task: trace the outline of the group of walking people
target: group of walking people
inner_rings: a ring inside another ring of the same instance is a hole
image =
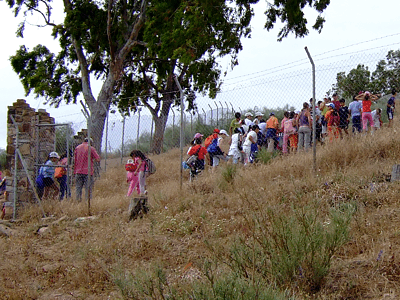
[[[301,111],[284,112],[284,118],[279,121],[274,112],[270,113],[268,119],[264,119],[263,113],[258,112],[254,115],[250,112],[246,112],[244,120],[239,112],[235,113],[235,118],[231,122],[228,134],[225,130],[215,129],[212,135],[206,138],[203,145],[203,134],[196,133],[187,154],[189,158],[184,163],[184,167],[203,171],[207,161],[214,168],[219,165],[219,161],[232,159],[233,164],[241,162],[246,165],[255,161],[258,152],[264,147],[267,152],[280,151],[284,154],[292,153],[303,150],[308,150],[312,145],[312,137],[313,111],[312,107],[313,99],[309,102],[304,102]],[[382,96],[378,94],[373,94],[367,91],[363,91],[353,97],[353,101],[347,107],[345,99],[340,99],[336,93],[332,94],[332,99],[326,95],[323,101],[319,101],[315,106],[316,140],[321,143],[330,142],[349,134],[348,125],[352,124],[352,132],[355,134],[369,131],[373,132],[382,126],[382,109],[378,108],[374,110],[371,109],[373,102],[378,100]],[[387,102],[386,111],[389,122],[388,127],[392,126],[397,92],[393,90],[390,98]],[[221,144],[229,144],[229,150],[225,153],[221,148]]]

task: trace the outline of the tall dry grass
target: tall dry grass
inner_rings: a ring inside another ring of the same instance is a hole
[[[123,166],[110,167],[96,182],[90,211],[95,219],[78,222],[74,220],[88,215],[87,204],[70,201],[42,203],[46,213],[54,218],[42,220],[40,210],[36,204],[21,209],[18,223],[8,224],[17,232],[13,237],[1,237],[0,249],[3,259],[0,269],[0,298],[17,299],[49,299],[71,295],[76,298],[111,299],[140,298],[131,286],[138,271],[151,273],[158,266],[165,270],[168,283],[183,289],[194,282],[205,280],[202,265],[204,259],[215,260],[220,252],[228,253],[237,237],[250,238],[254,233],[251,221],[257,216],[268,224],[267,210],[283,216],[310,206],[316,207],[320,218],[329,223],[329,211],[346,203],[354,203],[356,210],[351,224],[350,239],[333,257],[330,271],[316,295],[292,286],[286,286],[297,298],[342,299],[380,299],[384,297],[399,297],[400,291],[397,283],[400,275],[400,261],[396,251],[400,242],[398,197],[400,189],[399,182],[385,182],[385,174],[390,173],[393,165],[399,163],[400,133],[396,130],[384,128],[375,134],[349,137],[318,147],[315,171],[311,152],[277,157],[268,164],[240,167],[236,171],[228,170],[231,165],[222,165],[214,173],[207,170],[193,183],[189,183],[186,171],[181,189],[179,159],[180,151],[176,149],[152,158],[158,171],[147,180],[150,211],[144,218],[127,223],[129,199],[125,195],[128,187]],[[44,226],[48,231],[37,233]],[[54,222],[63,216],[67,217],[59,222]],[[219,273],[227,270],[221,265]]]

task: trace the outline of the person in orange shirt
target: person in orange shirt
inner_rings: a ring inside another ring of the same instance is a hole
[[[277,141],[277,131],[279,128],[279,122],[274,113],[272,112],[271,111],[270,116],[266,123],[267,130],[266,137],[268,145],[267,151],[269,152],[273,152],[275,148],[275,145]]]
[[[334,138],[339,138],[339,131],[338,127],[340,124],[340,118],[337,111],[335,110],[335,106],[332,102],[327,105],[329,106],[329,110],[326,112],[325,117],[327,123],[327,127],[329,140],[331,142],[333,142]]]

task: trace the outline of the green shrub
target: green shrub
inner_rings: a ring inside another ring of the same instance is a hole
[[[269,208],[266,213],[267,219],[263,217],[253,219],[252,233],[253,239],[240,239],[233,245],[227,263],[232,269],[243,277],[254,277],[259,276],[268,282],[274,282],[279,285],[284,286],[294,281],[306,291],[314,292],[319,290],[329,270],[332,256],[348,240],[350,221],[355,208],[349,204],[345,207],[341,207],[340,210],[332,209],[324,221],[316,207],[307,207],[300,209],[293,209],[286,213],[279,213]]]
[[[279,155],[279,151],[269,152],[268,152],[266,148],[262,148],[262,149],[258,151],[256,158],[256,162],[259,162],[264,164],[268,164],[271,160]]]

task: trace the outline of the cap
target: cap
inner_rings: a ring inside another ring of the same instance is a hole
[[[197,133],[194,135],[194,139],[200,138],[204,136],[203,135],[199,133]]]
[[[259,112],[256,112],[255,116],[257,117],[258,116],[263,116],[263,113]]]
[[[50,158],[60,158],[57,152],[51,152],[49,155]]]
[[[296,112],[295,110],[295,114],[300,114],[300,111],[297,110]]]
[[[269,116],[275,115],[274,112],[270,112]]]
[[[328,99],[329,97],[326,93],[324,96],[324,99]]]
[[[334,103],[330,103],[326,105],[329,106],[331,106],[329,107],[335,108],[335,107]]]
[[[223,134],[227,136],[229,136],[226,130],[220,130],[219,134]]]
[[[216,133],[220,133],[220,130],[216,128],[215,128],[213,132]]]
[[[369,91],[365,91],[365,95],[370,95],[370,92]]]
[[[245,117],[252,116],[253,116],[251,112],[247,112],[245,115]]]

